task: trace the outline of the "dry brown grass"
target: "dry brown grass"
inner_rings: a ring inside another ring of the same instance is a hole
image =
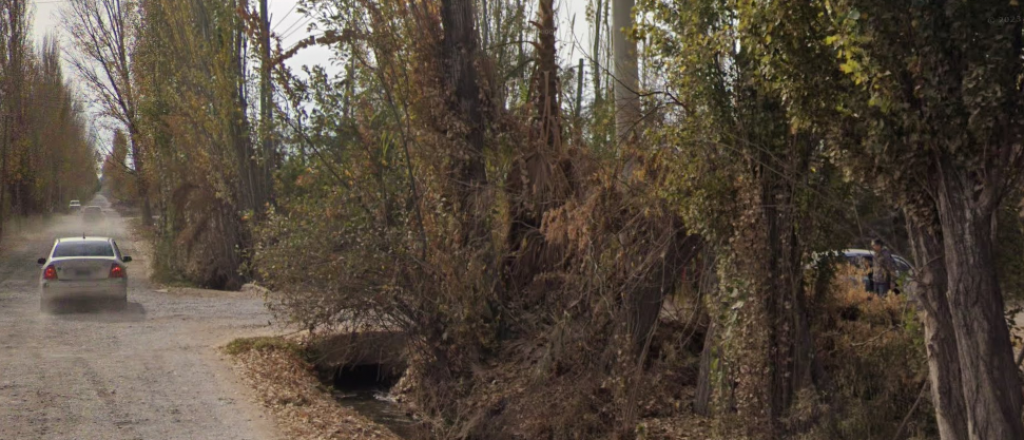
[[[928,378],[923,329],[916,310],[905,295],[888,295],[885,299],[866,292],[858,281],[860,272],[844,267],[837,274],[828,298],[814,306],[815,319],[814,330],[817,355],[829,377],[830,389],[802,395],[791,416],[791,422],[812,427],[800,438],[813,440],[836,439],[893,438],[903,419],[909,417],[901,438],[932,438],[935,434],[933,410],[927,398],[915,406],[923,385]]]

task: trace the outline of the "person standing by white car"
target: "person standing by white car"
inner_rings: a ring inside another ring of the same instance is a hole
[[[874,292],[883,298],[887,295],[896,279],[896,271],[895,262],[891,252],[880,239],[873,239],[871,245],[874,253],[872,264],[872,279]]]

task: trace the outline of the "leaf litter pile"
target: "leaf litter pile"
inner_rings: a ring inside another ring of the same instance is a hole
[[[301,358],[298,349],[280,339],[238,339],[225,349],[235,360],[234,367],[245,382],[255,390],[258,403],[270,410],[286,438],[300,440],[341,439],[350,440],[399,440],[398,436],[351,409],[340,405],[317,379],[313,366]]]

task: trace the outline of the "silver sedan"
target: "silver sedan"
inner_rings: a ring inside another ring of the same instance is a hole
[[[114,239],[103,237],[84,237],[60,238],[56,240],[47,258],[41,258],[37,261],[42,267],[40,278],[40,307],[43,312],[54,312],[62,302],[101,301],[111,304],[122,310],[127,304],[127,282],[128,276],[125,264],[131,261],[131,257],[122,255]]]

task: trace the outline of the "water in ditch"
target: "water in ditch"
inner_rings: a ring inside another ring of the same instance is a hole
[[[417,422],[412,418],[396,403],[387,395],[386,391],[367,391],[349,392],[336,390],[333,395],[341,405],[351,408],[376,423],[385,427],[403,439],[411,439],[416,427]]]
[[[372,421],[388,429],[402,439],[411,439],[417,428],[418,422],[407,414],[405,410],[389,395],[388,389],[393,385],[396,378],[382,377],[377,369],[358,366],[354,368],[344,368],[336,373],[332,381],[334,398],[342,405],[351,408]]]

